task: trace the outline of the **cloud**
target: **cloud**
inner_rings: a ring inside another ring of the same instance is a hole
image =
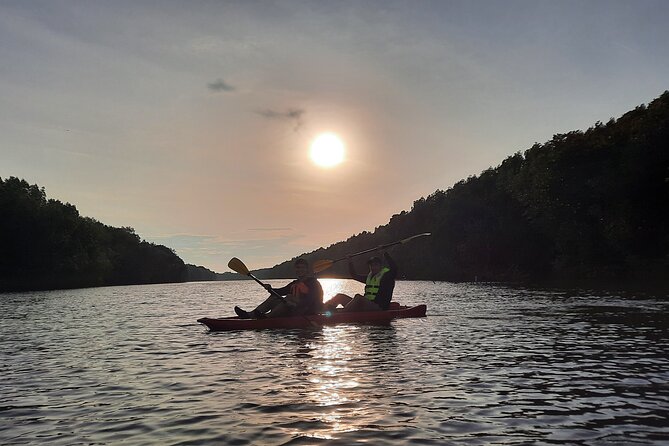
[[[294,130],[296,132],[302,127],[303,123],[303,118],[306,112],[304,109],[291,108],[283,112],[270,109],[259,110],[254,113],[266,119],[293,122],[295,123]]]
[[[273,228],[249,228],[248,231],[256,231],[267,232],[286,231],[291,231],[292,229],[293,228],[283,227],[277,227]]]
[[[213,91],[219,92],[220,91],[225,91],[229,92],[237,89],[233,86],[227,83],[222,79],[218,78],[215,82],[211,83],[208,84],[208,88]]]

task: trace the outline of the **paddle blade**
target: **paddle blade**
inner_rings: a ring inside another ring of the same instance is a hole
[[[334,261],[330,260],[318,260],[313,263],[312,268],[313,272],[316,273],[323,271],[330,268],[333,265]]]
[[[235,257],[233,257],[228,263],[228,267],[238,273],[244,275],[249,275],[249,271],[245,264],[239,259]]]

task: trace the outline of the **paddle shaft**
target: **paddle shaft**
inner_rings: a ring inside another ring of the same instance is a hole
[[[385,249],[392,246],[405,243],[415,238],[431,235],[431,233],[424,233],[415,235],[405,239],[387,244],[372,248],[352,254],[332,261],[333,264],[340,261],[345,260],[350,257],[354,257],[381,249]]]
[[[251,273],[249,272],[247,275],[257,282],[259,284],[265,288],[267,286],[255,276]],[[269,289],[270,293],[275,296],[281,299],[284,303],[286,302],[284,297],[280,295],[272,289]]]

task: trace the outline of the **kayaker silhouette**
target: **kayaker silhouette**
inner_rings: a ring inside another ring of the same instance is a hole
[[[298,258],[294,263],[296,279],[284,287],[276,289],[267,284],[262,285],[272,294],[252,311],[246,311],[237,306],[233,307],[235,312],[240,318],[254,318],[295,316],[316,314],[321,310],[323,303],[323,290],[321,284],[310,272],[308,262],[302,258]]]
[[[349,258],[348,266],[351,277],[355,280],[365,284],[365,295],[357,294],[352,298],[349,296],[341,293],[336,295],[326,303],[325,308],[331,311],[335,309],[338,305],[342,305],[344,312],[388,310],[391,301],[397,275],[397,268],[396,264],[390,255],[384,251],[382,256],[385,258],[387,266],[384,267],[381,258],[376,256],[372,257],[367,261],[369,270],[368,275],[361,275],[356,272],[351,258]]]

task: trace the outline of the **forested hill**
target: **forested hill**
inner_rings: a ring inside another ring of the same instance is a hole
[[[142,241],[131,227],[117,228],[105,225],[93,219],[80,216],[75,206],[52,199],[47,199],[44,189],[11,176],[7,180],[0,179],[0,291],[13,291],[87,287],[95,286],[174,282],[199,279],[189,275],[196,267],[186,264],[169,248]]]
[[[410,212],[394,215],[386,225],[379,227],[372,233],[364,232],[334,245],[303,255],[309,259],[337,259],[346,255],[423,232],[432,232],[433,236],[419,239],[389,250],[400,266],[402,277],[409,279],[439,279],[459,281],[606,280],[627,279],[669,284],[669,91],[646,106],[641,106],[605,124],[599,122],[587,130],[555,135],[552,140],[506,158],[500,165],[415,202]],[[292,260],[257,273],[263,277],[292,277]],[[347,275],[345,261],[321,275]],[[364,255],[359,261],[359,270],[364,271]]]

